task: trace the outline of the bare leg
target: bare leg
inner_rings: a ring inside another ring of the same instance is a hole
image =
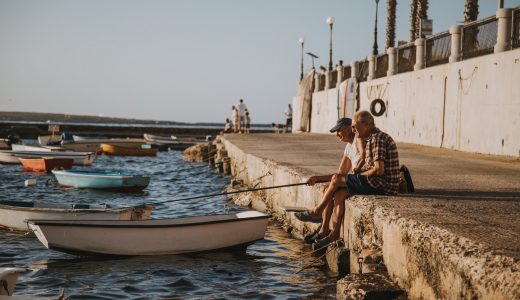
[[[329,235],[330,240],[336,240],[340,238],[340,230],[342,225],[345,212],[345,201],[349,196],[349,195],[346,189],[340,189],[335,193],[334,202],[334,207],[332,215],[332,230]]]
[[[335,174],[332,178],[331,182],[330,182],[328,187],[323,196],[322,200],[319,205],[308,211],[312,215],[321,215],[325,207],[328,203],[332,203],[332,199],[334,194],[338,188],[347,186],[346,185],[346,181],[345,176]]]
[[[333,212],[333,205],[331,202],[327,203],[322,213],[322,220],[319,231],[319,235],[322,237],[328,236],[330,232],[330,225],[329,227],[331,217]]]

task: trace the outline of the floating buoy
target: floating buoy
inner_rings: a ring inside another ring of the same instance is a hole
[[[36,181],[37,183],[36,179],[28,179],[27,181],[26,179],[24,183],[26,187],[28,186],[32,186],[36,185]]]

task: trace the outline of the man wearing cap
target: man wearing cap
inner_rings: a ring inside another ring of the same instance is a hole
[[[358,148],[356,144],[357,140],[351,126],[353,121],[349,118],[340,118],[334,127],[330,129],[330,133],[335,133],[341,141],[346,143],[344,154],[336,174],[320,176],[312,176],[307,181],[308,185],[313,185],[318,182],[330,182],[324,194],[321,202],[317,207],[312,210],[295,214],[296,218],[302,221],[319,222],[321,223],[319,230],[315,233],[304,238],[305,243],[313,243],[328,236],[331,231],[329,225],[332,215],[335,214],[332,218],[333,227],[338,227],[334,224],[339,224],[343,216],[333,211],[333,199],[340,199],[343,201],[346,197],[345,185],[340,183],[339,177],[344,178],[346,174],[351,173],[353,169],[357,164],[360,156]]]
[[[333,176],[329,186],[347,187],[338,191],[345,191],[345,196],[342,200],[337,194],[333,199],[334,203],[334,214],[333,219],[336,218],[336,214],[343,218],[345,207],[344,199],[356,194],[377,195],[389,194],[392,195],[397,194],[399,183],[399,163],[397,147],[392,138],[387,134],[379,130],[375,125],[373,116],[368,111],[361,111],[354,114],[353,122],[351,127],[361,141],[365,141],[364,151],[361,156],[364,159],[360,161],[360,165],[355,168],[355,173],[344,176]],[[327,237],[317,241],[313,245],[313,249],[317,249],[322,247],[339,238],[340,234],[341,223],[336,223]],[[316,208],[312,209],[307,212],[309,216],[316,216],[319,211],[321,203]],[[331,201],[332,198],[326,200],[325,195],[323,201]]]

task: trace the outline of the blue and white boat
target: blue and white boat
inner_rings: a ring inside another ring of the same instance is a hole
[[[138,191],[147,187],[150,181],[151,177],[147,175],[127,173],[106,171],[62,170],[55,170],[51,172],[55,175],[60,186],[82,188],[101,189],[125,191]]]

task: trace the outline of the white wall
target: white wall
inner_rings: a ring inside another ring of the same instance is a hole
[[[397,141],[455,149],[465,151],[501,155],[520,156],[520,49],[484,56],[455,63],[437,66],[417,71],[399,74],[361,83],[360,88],[361,109],[369,110],[372,99],[381,98],[387,103],[387,111],[382,117],[376,117],[376,125],[391,135]],[[311,132],[327,132],[337,117],[337,89],[313,93],[312,123]]]
[[[331,128],[335,125],[338,118],[338,88],[333,89],[325,90],[319,92],[313,93],[312,98],[311,129],[311,132],[324,133],[329,133],[330,128]]]

